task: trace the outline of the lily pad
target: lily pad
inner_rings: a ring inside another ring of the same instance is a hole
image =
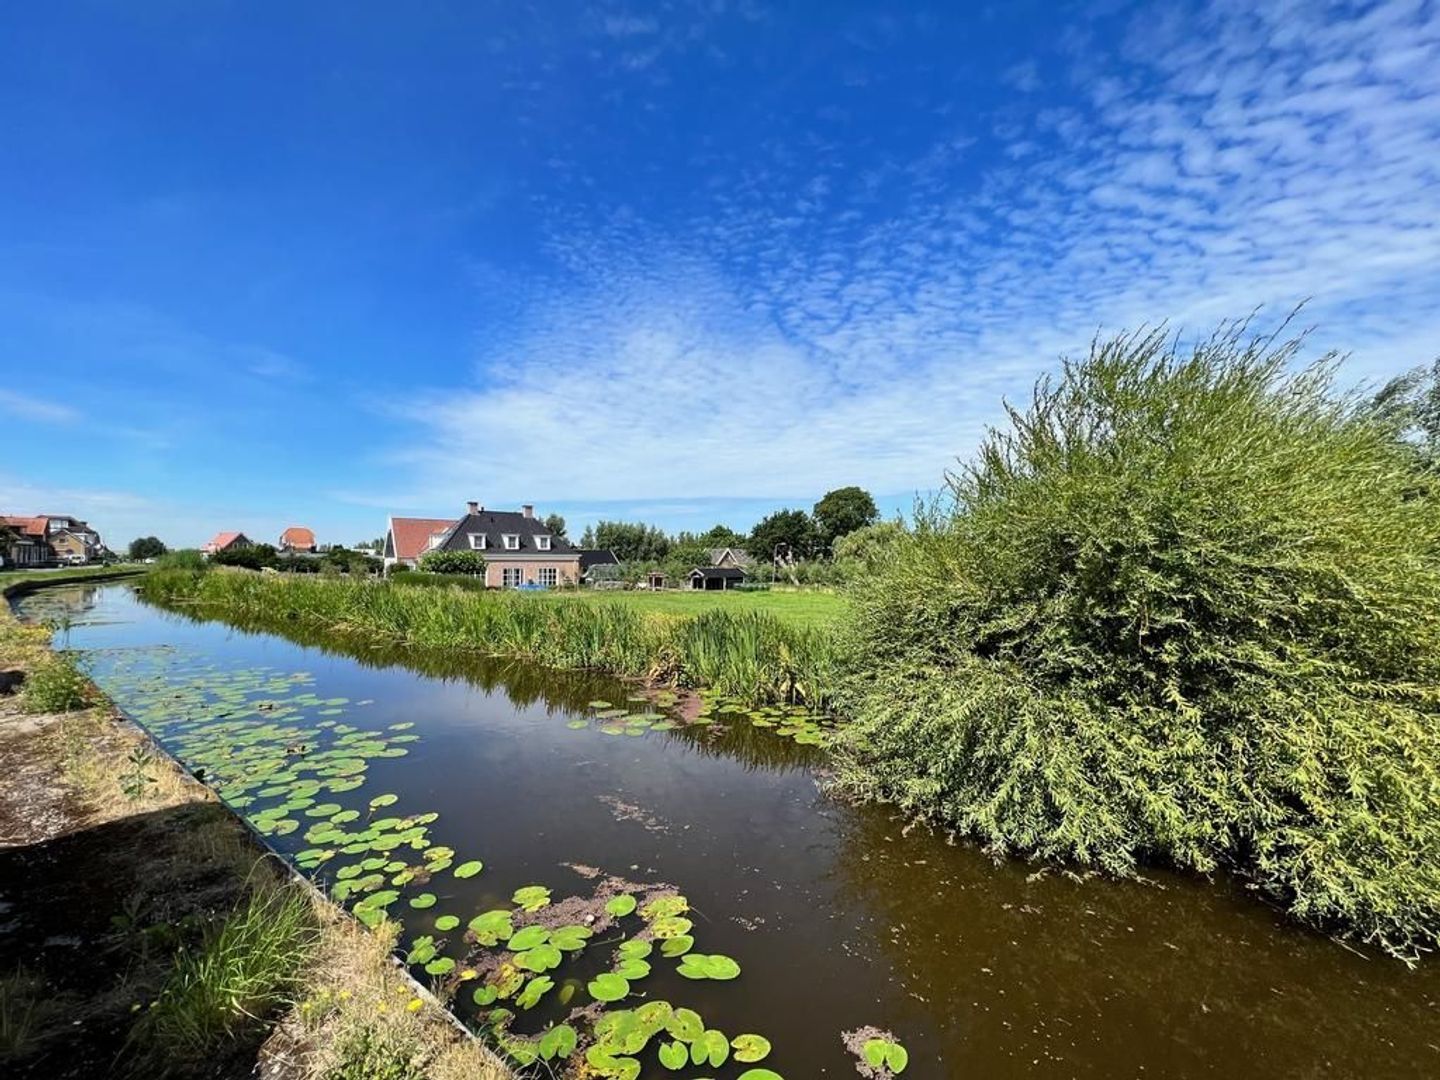
[[[617,917],[622,917],[630,914],[635,911],[637,904],[636,897],[627,893],[612,897],[606,904],[605,909],[608,914]]]
[[[615,973],[607,972],[599,975],[588,983],[587,989],[591,997],[598,1001],[605,1002],[612,1002],[621,1000],[630,993],[630,984],[625,978]]]
[[[567,1024],[561,1024],[546,1031],[539,1040],[538,1047],[541,1057],[547,1061],[557,1058],[565,1059],[574,1050],[578,1040],[575,1030]]]
[[[479,860],[472,860],[466,862],[455,868],[453,872],[456,878],[467,879],[476,875],[483,869],[483,863]]]
[[[432,893],[425,892],[413,898],[409,901],[410,907],[419,910],[427,909],[434,906],[437,901],[436,896]]]
[[[442,932],[447,932],[453,930],[458,927],[460,921],[457,915],[444,915],[437,918],[435,922],[435,928]]]
[[[694,980],[716,980],[727,981],[738,977],[741,971],[740,965],[730,957],[718,954],[701,954],[692,952],[684,956],[677,970],[681,976]]]
[[[755,1063],[763,1060],[771,1052],[771,1043],[763,1036],[756,1034],[741,1034],[731,1040],[731,1046],[734,1052],[734,1059],[741,1063]]]
[[[547,928],[535,925],[525,927],[513,934],[507,942],[506,948],[515,952],[522,952],[543,944],[549,940],[550,932]]]
[[[530,885],[518,889],[512,896],[512,901],[524,911],[533,912],[549,904],[551,894],[549,889],[538,885]]]

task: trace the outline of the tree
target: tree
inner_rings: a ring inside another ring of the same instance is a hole
[[[900,521],[881,521],[849,532],[834,542],[832,553],[835,564],[843,566],[846,578],[850,579],[879,572],[895,557],[896,549],[910,536]]]
[[[566,523],[565,518],[557,513],[551,513],[545,517],[544,522],[545,527],[555,536],[561,538],[566,538]]]
[[[583,545],[612,551],[620,562],[658,562],[664,560],[670,548],[670,539],[662,529],[648,524],[601,521],[595,526],[592,545]]]
[[[1440,357],[1430,365],[1418,367],[1389,381],[1372,399],[1371,405],[1377,415],[1394,426],[1400,438],[1413,448],[1421,467],[1432,467],[1440,462]]]
[[[757,559],[767,561],[774,559],[778,549],[781,562],[810,557],[817,547],[818,538],[814,523],[804,510],[783,509],[769,515],[756,524],[746,542],[747,551]]]
[[[828,492],[813,508],[813,516],[822,550],[827,553],[831,551],[836,540],[858,529],[875,523],[879,518],[878,508],[870,494],[858,486],[848,486]]]
[[[582,535],[579,546],[583,549],[594,549],[596,545],[595,540],[595,535],[593,526],[587,525]]]
[[[747,538],[733,529],[722,524],[717,524],[705,533],[698,535],[697,540],[703,545],[711,548],[734,547],[744,547]]]
[[[153,558],[157,558],[165,554],[168,550],[165,544],[154,536],[146,536],[137,538],[131,541],[128,548],[129,559],[137,561]]]
[[[258,544],[242,547],[231,547],[214,553],[211,557],[213,562],[218,565],[241,567],[258,570],[267,567],[277,566],[277,552],[275,546],[268,544]]]

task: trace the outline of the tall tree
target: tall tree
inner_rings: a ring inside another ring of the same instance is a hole
[[[670,547],[670,539],[664,531],[656,526],[639,523],[600,521],[594,529],[594,547],[612,551],[621,562],[657,562],[665,559]]]
[[[584,549],[594,549],[596,546],[595,534],[593,526],[587,525],[582,535],[579,546]]]
[[[565,518],[557,513],[551,513],[545,517],[544,522],[545,527],[554,535],[561,538],[566,538],[566,523]]]
[[[814,523],[804,510],[782,509],[771,514],[757,523],[746,543],[746,548],[754,558],[768,561],[778,558],[782,563],[812,556],[817,545],[817,533]]]
[[[128,548],[129,559],[138,561],[149,558],[157,558],[167,553],[167,546],[155,536],[146,536],[137,538],[131,541]]]
[[[697,538],[700,543],[708,547],[743,547],[747,538],[742,534],[729,527],[722,524],[717,524]]]
[[[1372,399],[1372,406],[1377,415],[1393,423],[1403,439],[1413,448],[1421,466],[1431,467],[1440,462],[1440,357],[1430,364],[1418,367],[1389,381]]]
[[[879,517],[878,509],[870,493],[857,486],[847,486],[827,493],[813,508],[813,517],[821,546],[826,553],[830,552],[836,540],[858,529],[875,523]]]

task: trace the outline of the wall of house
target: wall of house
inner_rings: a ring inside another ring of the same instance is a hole
[[[50,545],[58,557],[78,556],[83,558],[88,556],[88,552],[84,543],[77,537],[68,533],[49,536]]]
[[[502,557],[491,556],[487,555],[486,586],[500,588],[504,582],[504,568],[520,568],[522,575],[522,581],[526,584],[540,582],[539,572],[543,567],[556,569],[558,584],[575,584],[579,577],[579,556],[564,557],[548,560],[535,559],[519,560],[508,560]]]

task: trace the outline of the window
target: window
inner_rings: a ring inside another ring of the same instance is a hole
[[[518,550],[520,546],[520,536],[517,534],[503,534],[503,545],[506,550]]]
[[[502,587],[509,588],[516,588],[523,584],[523,570],[518,567],[502,567]]]
[[[551,537],[546,535],[537,535],[535,538],[538,550],[547,551],[551,550]]]
[[[558,569],[554,567],[540,567],[537,573],[537,582],[542,586],[553,588],[558,585]]]
[[[487,546],[487,536],[483,533],[467,533],[470,546],[472,550],[484,550]]]

